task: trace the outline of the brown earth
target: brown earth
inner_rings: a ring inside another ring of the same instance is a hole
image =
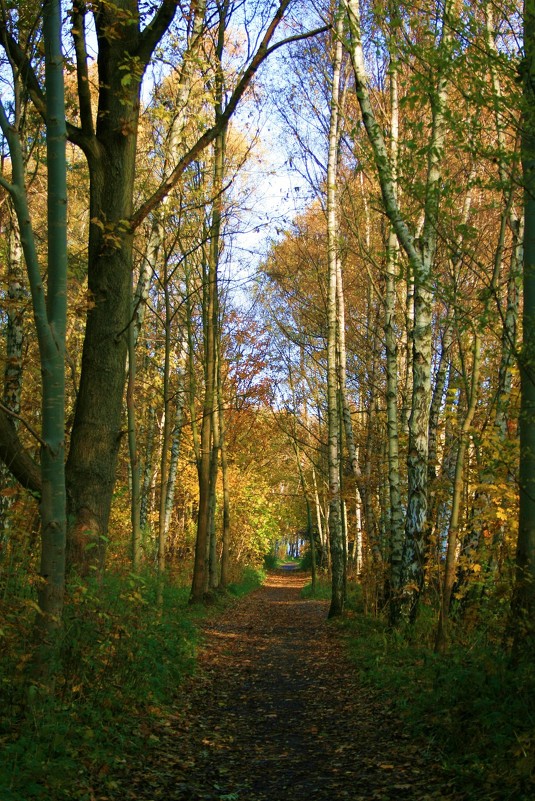
[[[123,798],[144,801],[284,801],[395,801],[458,800],[426,744],[412,742],[386,701],[360,686],[338,627],[327,621],[327,602],[300,599],[300,590],[308,579],[301,574],[281,571],[271,574],[263,587],[204,624],[204,641],[199,656],[199,671],[184,687],[176,714],[151,734],[147,760],[133,772],[130,768]]]

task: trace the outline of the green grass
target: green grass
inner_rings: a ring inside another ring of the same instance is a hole
[[[453,776],[471,801],[531,801],[535,796],[535,666],[527,664],[515,670],[510,667],[507,656],[497,648],[484,647],[476,641],[467,646],[453,647],[447,656],[436,656],[427,645],[430,623],[435,620],[429,609],[412,631],[392,632],[380,621],[359,615],[342,623],[348,630],[351,651],[363,682],[379,691],[382,699],[389,699],[403,720],[404,728],[440,754],[448,773]]]
[[[320,600],[329,600],[331,596],[331,586],[330,581],[322,577],[317,579],[315,590],[313,590],[312,583],[311,581],[303,587],[301,591],[301,597],[308,599],[312,598]]]
[[[189,587],[181,587],[168,580],[159,589],[157,580],[152,575],[118,574],[109,573],[99,581],[73,580],[69,589],[61,647],[62,672],[54,694],[46,694],[37,682],[31,680],[24,668],[31,655],[31,625],[34,609],[27,599],[20,603],[28,612],[23,626],[17,624],[15,609],[0,633],[6,644],[0,664],[0,801],[88,801],[114,792],[114,775],[128,764],[141,761],[151,745],[151,729],[170,715],[184,678],[194,670],[197,638],[196,621],[207,612],[204,608],[189,606]],[[239,581],[229,587],[229,594],[217,600],[221,606],[259,587],[266,574],[257,568],[245,568]],[[100,788],[100,795],[94,793],[95,780]]]
[[[312,581],[305,585],[301,591],[301,597],[306,598],[314,598],[320,600],[331,600],[331,582],[326,576],[321,575],[317,578],[315,591],[312,590]],[[348,582],[347,589],[346,609],[350,612],[362,609],[362,590],[360,585],[352,582]]]
[[[21,629],[16,642],[14,626],[10,633],[10,646],[0,665],[0,798],[5,801],[90,801],[92,782],[99,775],[105,788],[107,780],[128,759],[139,759],[147,747],[146,731],[151,721],[164,715],[184,677],[194,669],[196,632],[187,604],[189,591],[168,583],[163,588],[163,605],[160,610],[157,603],[158,588],[155,579],[149,576],[108,574],[101,582],[73,581],[70,586],[61,645],[62,672],[54,694],[45,693],[38,682],[27,676],[24,666],[30,659],[29,632]]]
[[[283,562],[278,556],[271,552],[264,555],[263,562],[263,566],[265,570],[272,570],[280,568],[280,567]]]

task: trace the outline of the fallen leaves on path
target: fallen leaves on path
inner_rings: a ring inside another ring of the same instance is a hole
[[[177,713],[147,732],[148,754],[145,763],[124,768],[124,780],[117,783],[123,798],[141,801],[299,801],[408,801],[459,800],[423,744],[411,742],[387,702],[360,686],[338,630],[326,620],[326,602],[300,599],[299,593],[307,578],[297,573],[273,573],[262,588],[204,625],[204,643],[199,656],[199,672],[183,687]],[[96,794],[95,799],[105,799],[112,796]]]

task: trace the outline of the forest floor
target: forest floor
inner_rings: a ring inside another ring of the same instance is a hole
[[[327,602],[300,598],[300,591],[309,578],[299,572],[272,572],[263,587],[202,624],[203,637],[198,670],[181,689],[173,714],[147,730],[147,753],[136,766],[124,764],[124,775],[116,777],[115,787],[123,799],[181,801],[365,801],[424,801],[437,798],[458,801],[464,797],[453,790],[433,754],[424,744],[412,741],[386,701],[359,685],[355,666],[350,662],[340,627],[327,621]],[[97,792],[94,798],[110,798]]]

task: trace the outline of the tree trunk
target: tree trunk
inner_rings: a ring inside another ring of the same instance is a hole
[[[328,399],[328,443],[329,485],[329,530],[332,576],[332,590],[329,617],[339,616],[344,612],[346,561],[345,563],[341,510],[340,465],[340,431],[338,367],[337,347],[338,341],[338,296],[337,289],[338,267],[338,234],[336,182],[337,176],[340,78],[341,74],[342,46],[342,16],[338,8],[336,21],[335,54],[333,65],[327,182],[327,225],[329,280],[328,299],[327,391]]]
[[[167,264],[164,263],[164,277],[163,281],[165,309],[164,328],[164,355],[163,378],[163,406],[160,463],[160,480],[158,542],[158,572],[161,586],[166,566],[166,555],[167,533],[165,525],[168,486],[169,466],[168,462],[172,430],[171,425],[171,415],[172,407],[171,403],[170,374],[171,346],[171,327],[173,315],[171,307],[170,289],[167,272]]]
[[[404,538],[403,515],[401,504],[398,421],[398,353],[395,321],[396,309],[396,289],[398,278],[398,256],[399,246],[394,229],[389,226],[386,260],[385,310],[384,322],[386,366],[386,398],[389,502],[389,574],[387,581],[386,595],[389,605],[389,615],[392,622],[397,619],[402,590],[402,562]],[[394,40],[396,28],[390,32],[390,122],[391,130],[390,153],[393,187],[397,199],[398,145],[399,129],[398,66]]]
[[[216,139],[214,150],[214,165],[212,219],[210,234],[210,247],[203,288],[204,364],[205,385],[200,448],[200,462],[198,466],[199,486],[199,504],[194,569],[192,583],[191,600],[198,603],[202,601],[208,585],[207,562],[210,540],[210,505],[213,469],[212,464],[212,449],[214,445],[214,406],[217,394],[216,380],[218,323],[218,269],[221,222],[225,140],[225,128]],[[220,113],[220,105],[216,105],[216,119]]]
[[[532,655],[535,644],[535,411],[535,90],[535,0],[525,0],[524,11],[523,109],[522,140],[522,164],[523,168],[525,225],[524,230],[523,288],[524,294],[523,325],[523,342],[520,357],[521,395],[520,422],[520,470],[519,479],[520,491],[519,524],[516,559],[516,577],[513,600],[514,654],[517,659],[524,655]]]
[[[11,201],[9,198],[7,202],[9,213],[9,225],[7,237],[7,293],[6,360],[4,372],[3,406],[15,415],[20,415],[21,408],[20,403],[22,388],[25,302],[27,295],[25,287],[23,257],[18,225]],[[9,514],[14,498],[13,493],[0,494],[0,544],[10,527]],[[16,480],[5,463],[0,461],[0,489],[6,489],[14,486]],[[17,419],[8,417],[7,424],[12,426],[15,432],[18,427]]]
[[[431,300],[430,278],[436,247],[438,211],[441,188],[441,170],[445,138],[445,112],[448,93],[447,67],[449,62],[452,37],[451,20],[452,0],[444,5],[437,56],[439,65],[436,86],[432,90],[432,130],[428,150],[427,176],[425,193],[423,227],[420,245],[416,244],[401,213],[397,199],[395,177],[383,134],[372,107],[363,51],[359,0],[343,0],[348,14],[350,34],[350,50],[356,82],[356,93],[365,127],[373,152],[385,210],[401,246],[405,251],[415,280],[412,376],[413,381],[411,413],[409,423],[408,467],[408,494],[403,561],[404,593],[411,621],[415,618],[424,579],[424,552],[427,503],[427,471],[431,352]]]
[[[186,364],[188,356],[188,347],[187,338],[183,337],[177,356],[176,412],[172,436],[171,448],[164,516],[164,525],[165,537],[168,537],[175,493],[178,465],[182,435],[184,407],[185,403],[185,390]]]
[[[223,518],[221,564],[220,579],[219,583],[222,590],[226,590],[229,582],[230,562],[230,525],[231,521],[230,510],[230,496],[228,466],[228,462],[226,444],[226,436],[225,415],[223,403],[223,393],[221,363],[221,353],[219,353],[217,373],[218,422],[219,428],[219,437],[221,456],[222,484],[223,484]],[[219,337],[218,343],[220,352],[221,346],[221,341]]]
[[[107,31],[114,26],[117,7],[100,6],[95,18],[98,43],[99,105],[95,131],[90,108],[82,117],[82,134],[79,141],[87,156],[90,175],[90,226],[88,256],[88,290],[94,305],[88,310],[82,356],[82,369],[66,470],[69,508],[69,517],[72,521],[69,546],[69,560],[85,573],[91,565],[102,568],[118,451],[123,436],[122,419],[128,332],[131,311],[132,235],[128,222],[133,212],[133,193],[141,75],[133,75],[126,86],[123,81],[125,60],[141,45],[136,3],[131,0],[119,0],[119,8],[132,17],[132,25],[123,26],[120,39],[109,40]],[[81,58],[78,65],[80,75],[88,69]]]
[[[463,477],[465,456],[469,441],[470,430],[477,405],[480,367],[481,363],[481,333],[477,330],[474,335],[472,375],[467,411],[460,433],[460,440],[456,460],[451,513],[448,531],[446,555],[439,618],[434,651],[444,653],[447,647],[447,628],[452,594],[456,573],[459,520],[463,488]]]
[[[39,348],[42,375],[41,484],[41,552],[40,569],[41,581],[38,588],[38,602],[41,613],[36,620],[36,627],[43,649],[41,669],[48,672],[52,666],[48,661],[50,649],[57,647],[56,631],[61,624],[65,583],[66,504],[64,462],[65,430],[65,352],[67,280],[67,216],[66,137],[60,3],[56,0],[46,0],[43,9],[43,31],[45,51],[46,117],[48,255],[48,280],[46,298],[27,200],[25,184],[25,170],[19,131],[9,123],[4,107],[0,103],[0,126],[8,144],[12,163],[12,184],[0,177],[0,183],[11,195],[18,220],[22,246],[27,268]]]
[[[137,361],[136,348],[144,321],[147,299],[149,294],[152,271],[156,272],[158,255],[161,244],[161,225],[152,227],[145,254],[141,262],[138,280],[133,295],[131,317],[128,332],[128,377],[126,395],[126,399],[128,426],[128,438],[131,478],[131,556],[134,569],[138,567],[140,559],[142,526],[141,521],[142,494],[141,487],[141,468],[138,448],[135,397],[135,389],[137,370]]]
[[[151,398],[147,411],[146,442],[140,505],[140,528],[143,533],[147,532],[149,525],[149,519],[150,503],[152,484],[152,470],[155,439],[156,423],[156,410]]]
[[[511,177],[510,155],[508,152],[504,125],[502,88],[496,66],[496,59],[498,55],[495,39],[496,35],[493,6],[488,2],[485,6],[486,37],[489,71],[493,92],[494,112],[497,141],[497,162],[499,178],[503,187],[504,203],[498,245],[495,256],[495,284],[503,270],[506,224],[510,230],[512,239],[510,252],[509,275],[507,286],[506,310],[503,316],[502,349],[498,378],[495,424],[501,437],[505,439],[507,422],[507,409],[512,383],[511,375],[514,356],[516,349],[518,312],[523,254],[523,246],[522,242],[524,221],[515,206],[514,197],[517,184],[516,176],[517,164],[516,157],[513,162],[514,173]]]

